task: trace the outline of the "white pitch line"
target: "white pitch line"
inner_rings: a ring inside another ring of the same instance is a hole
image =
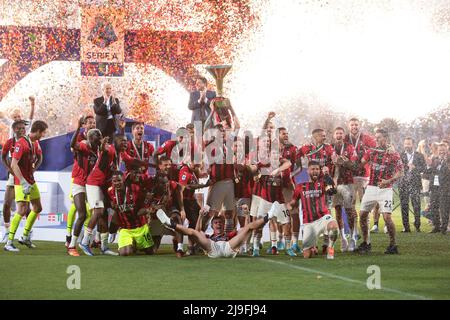
[[[347,282],[363,285],[366,288],[366,283],[362,281],[353,279],[322,271],[304,267],[299,266],[287,263],[266,258],[258,258],[261,260],[268,262],[282,265],[290,267],[299,270],[305,271],[311,273],[319,274],[328,277],[341,280]],[[389,292],[395,293],[401,295],[412,297],[416,299],[423,300],[432,300],[431,298],[402,291],[385,287],[382,286],[379,290],[383,290]]]

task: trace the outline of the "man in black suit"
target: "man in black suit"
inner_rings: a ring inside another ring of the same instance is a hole
[[[414,225],[417,232],[420,232],[420,200],[420,193],[422,188],[421,175],[426,169],[426,163],[424,157],[421,153],[414,151],[414,140],[409,137],[404,139],[404,150],[401,154],[401,159],[403,163],[405,175],[399,180],[399,188],[401,207],[403,227],[404,226],[403,232],[410,232],[409,217],[409,199],[411,199],[415,220]]]
[[[438,156],[431,158],[427,164],[427,173],[429,173],[430,179],[430,187],[431,207],[430,209],[433,221],[433,225],[434,227],[431,233],[436,233],[440,232],[445,235],[448,227],[450,210],[450,156],[448,151],[448,147],[444,142],[438,145]]]
[[[104,137],[108,136],[110,143],[112,143],[114,134],[118,127],[116,116],[122,113],[122,111],[119,104],[119,100],[112,95],[112,86],[108,83],[104,83],[102,86],[103,96],[98,98],[94,99],[94,109],[96,116],[96,123],[97,129],[99,129]]]
[[[202,121],[203,125],[209,116],[211,112],[210,105],[211,101],[216,97],[215,91],[207,90],[207,80],[203,77],[199,77],[196,82],[196,86],[197,90],[190,93],[190,97],[188,107],[192,112],[191,123],[194,123],[194,121]]]

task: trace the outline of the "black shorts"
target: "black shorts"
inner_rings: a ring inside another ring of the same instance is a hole
[[[199,205],[195,199],[191,200],[186,200],[185,198],[184,203],[184,208],[186,213],[186,217],[189,221],[189,228],[195,228],[199,215],[200,207]]]

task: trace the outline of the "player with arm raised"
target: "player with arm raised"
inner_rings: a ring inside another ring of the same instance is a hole
[[[333,177],[336,187],[337,192],[333,198],[333,206],[336,212],[336,219],[338,223],[341,235],[341,251],[354,251],[356,246],[357,236],[355,225],[356,212],[354,209],[353,194],[354,196],[353,174],[352,173],[358,159],[355,151],[352,145],[344,141],[345,130],[341,127],[337,127],[334,132],[334,142],[333,147],[336,153],[336,157],[331,175]],[[342,209],[345,208],[345,212],[348,218],[348,222],[350,230],[350,245],[345,237],[344,227],[342,215]]]
[[[375,205],[378,204],[388,230],[390,243],[384,254],[398,254],[398,250],[395,239],[395,226],[391,216],[393,203],[393,183],[403,176],[403,164],[400,155],[388,146],[388,132],[382,129],[377,129],[375,135],[377,144],[377,148],[369,148],[364,154],[361,161],[361,166],[370,165],[370,176],[368,185],[365,191],[361,202],[360,215],[360,225],[364,242],[358,248],[358,253],[369,253],[371,250],[371,245],[369,237],[368,222],[368,215]]]
[[[117,171],[120,167],[122,160],[130,165],[135,165],[139,166],[143,164],[143,161],[131,157],[125,152],[127,147],[127,138],[123,135],[115,135],[113,145],[108,144],[109,137],[104,137],[101,141],[99,149],[99,156],[95,165],[88,177],[86,181],[86,190],[87,200],[91,209],[93,209],[93,214],[90,220],[87,228],[85,228],[83,239],[79,246],[86,255],[92,256],[93,254],[89,247],[89,243],[93,230],[98,223],[97,227],[101,238],[101,253],[108,255],[119,255],[107,247],[108,238],[108,223],[105,208],[105,201],[109,199],[104,197],[110,185],[113,171]]]
[[[299,206],[299,201],[301,201],[304,225],[303,236],[303,254],[304,258],[311,258],[318,238],[322,233],[328,235],[327,254],[327,259],[334,259],[334,245],[339,233],[338,229],[338,225],[336,221],[331,215],[327,207],[326,199],[326,195],[333,195],[336,191],[332,180],[329,175],[323,176],[321,171],[320,164],[313,160],[308,163],[308,169],[309,181],[297,185],[294,194],[292,201],[287,206],[289,210]]]
[[[70,198],[72,203],[67,216],[67,230],[65,247],[68,248],[71,246],[72,234],[73,225],[75,221],[75,216],[77,209],[74,198],[75,197],[74,193],[80,193],[80,190],[83,190],[85,195],[85,189],[79,188],[79,186],[84,186],[82,178],[77,186],[74,186],[74,181],[76,177],[83,177],[84,168],[80,168],[79,164],[85,160],[86,155],[81,152],[81,155],[78,151],[74,149],[74,145],[88,140],[87,136],[87,132],[96,126],[94,117],[91,115],[80,117],[77,129],[71,139],[71,150],[74,155],[74,164],[72,170],[72,178],[70,192]],[[90,217],[90,210],[87,201],[84,205],[84,210],[81,214],[81,219],[84,219],[86,227]],[[95,153],[95,159],[93,159],[91,153],[91,161],[96,161],[97,155],[97,150]],[[73,250],[68,254],[72,253],[77,254]],[[79,231],[75,233],[79,236]],[[91,166],[90,170],[92,170]]]
[[[12,158],[11,167],[14,173],[15,179],[15,197],[17,205],[17,212],[11,222],[11,227],[7,243],[5,247],[6,251],[16,252],[19,251],[13,244],[14,237],[21,220],[28,212],[28,202],[31,202],[32,209],[27,218],[24,230],[23,235],[19,241],[19,243],[31,248],[32,244],[29,235],[33,225],[38,215],[42,210],[39,190],[34,178],[34,172],[39,164],[39,157],[42,162],[42,151],[39,144],[39,140],[45,136],[49,125],[42,121],[35,121],[31,128],[30,134],[22,137],[16,142],[14,152]]]
[[[72,256],[79,256],[76,247],[77,241],[80,235],[83,223],[87,229],[89,223],[89,219],[91,215],[89,206],[87,205],[86,188],[86,184],[87,178],[92,171],[98,159],[99,148],[102,140],[102,136],[100,130],[96,129],[90,129],[87,133],[87,139],[77,143],[77,141],[80,125],[72,139],[71,146],[75,153],[74,167],[72,173],[73,178],[72,191],[74,203],[78,216],[68,247],[68,254]],[[79,124],[82,125],[82,119]]]

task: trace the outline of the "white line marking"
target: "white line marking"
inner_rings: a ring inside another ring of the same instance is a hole
[[[311,273],[319,274],[328,277],[341,280],[347,282],[363,285],[366,288],[366,283],[362,281],[353,279],[346,277],[337,275],[330,273],[317,270],[309,268],[299,266],[287,263],[266,258],[258,258],[261,260],[272,263],[283,265],[299,270],[305,271]],[[406,296],[412,297],[416,299],[423,300],[432,300],[431,298],[402,291],[385,287],[381,287],[380,291],[381,290]]]

